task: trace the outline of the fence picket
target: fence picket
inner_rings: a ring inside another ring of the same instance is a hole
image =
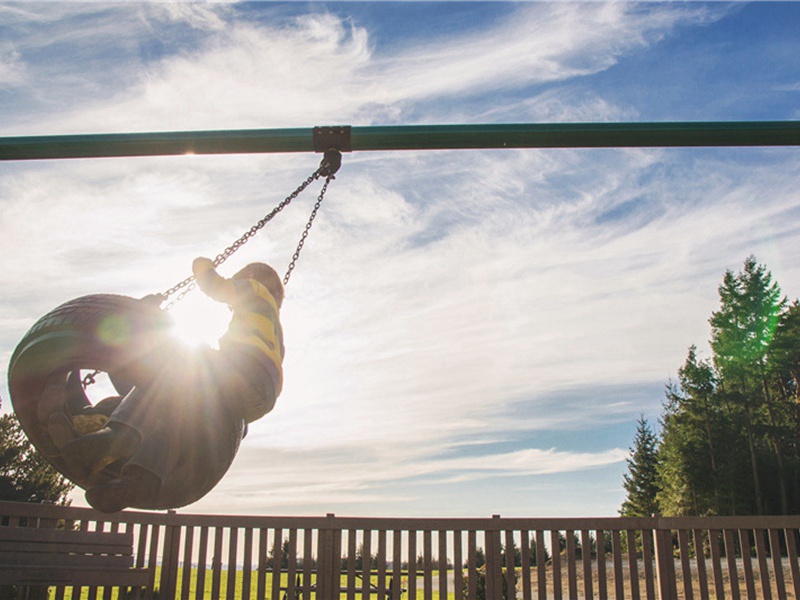
[[[513,531],[506,530],[505,535],[505,562],[505,584],[508,591],[507,593],[508,597],[516,598],[515,557]]]
[[[439,593],[440,597],[447,598],[448,582],[447,571],[448,573],[447,544],[447,531],[441,530],[438,533],[438,544],[439,548],[438,565]]]
[[[615,600],[624,600],[624,589],[622,557],[621,538],[619,530],[614,530],[611,532],[612,538],[612,560],[614,577],[615,595]]]
[[[208,546],[208,537],[209,527],[200,527],[200,537],[198,549],[197,570],[196,595],[197,598],[204,598],[205,594],[206,566]]]
[[[127,511],[113,515],[100,515],[91,509],[0,502],[0,529],[17,524],[38,527],[76,523],[87,531],[133,532],[133,564],[150,570],[150,586],[133,594],[151,600],[156,590],[162,599],[199,600],[203,598],[318,599],[346,598],[442,599],[446,596],[476,600],[484,586],[493,600],[504,597],[503,588],[522,600],[576,598],[655,600],[656,596],[693,600],[756,598],[760,600],[800,598],[800,564],[798,558],[800,516],[773,517],[528,519],[522,518],[461,519],[302,517],[222,516]],[[51,599],[121,597],[113,588],[60,585],[51,589]],[[655,558],[662,578],[656,591]],[[479,569],[479,557],[485,550],[486,564]],[[676,539],[678,553],[672,556]]]
[[[714,578],[715,591],[717,600],[725,600],[725,595],[724,584],[722,576],[720,544],[720,530],[709,530],[709,543],[712,566],[712,571]]]
[[[303,545],[303,568],[302,591],[304,598],[310,598],[312,583],[312,573],[314,569],[313,546],[313,541],[312,530],[304,528]]]
[[[520,549],[521,583],[521,587],[523,594],[523,600],[531,600],[531,551],[532,545],[529,531],[523,529],[520,533]]]
[[[630,578],[631,592],[631,600],[640,600],[640,592],[636,532],[631,530],[626,531],[627,539],[628,562]],[[643,532],[642,533],[642,549],[645,566],[650,564],[652,556],[648,553]],[[648,590],[647,596],[649,600],[654,600]]]
[[[798,533],[797,528],[789,528],[784,529],[784,533],[792,578],[795,598],[800,600],[800,565],[798,565],[797,540]]]
[[[453,550],[454,556],[453,560],[454,572],[454,592],[457,598],[463,596],[463,569],[462,546],[462,532],[456,529],[453,533]]]
[[[678,540],[681,565],[683,590],[685,600],[693,600],[694,597],[692,584],[693,580],[691,571],[690,552],[688,537],[688,531],[684,530],[678,530]]]
[[[433,587],[432,578],[432,532],[426,529],[423,533],[423,570],[424,592],[424,600],[432,600]]]
[[[605,532],[602,530],[595,530],[597,553],[596,551],[597,567],[597,576],[598,596],[599,600],[608,600],[606,565]]]
[[[709,600],[709,595],[705,553],[704,535],[702,530],[694,529],[692,532],[692,539],[695,553],[697,577],[700,600]]]
[[[468,577],[468,592],[467,596],[468,600],[476,600],[477,596],[477,567],[476,563],[477,545],[477,536],[476,531],[470,530],[467,535],[468,543],[467,575]]]
[[[191,567],[194,536],[194,527],[185,527],[184,541],[183,564],[183,570],[181,582],[181,600],[189,600],[190,596],[191,579],[192,571]]]
[[[760,579],[762,590],[762,596],[763,600],[772,600],[771,585],[770,581],[769,570],[766,553],[766,547],[764,541],[764,530],[758,529],[754,529],[753,533],[756,545],[756,557],[759,570]]]
[[[417,570],[417,558],[416,554],[417,550],[417,532],[413,529],[408,532],[408,600],[416,600],[417,596],[417,578],[416,574]]]
[[[733,531],[729,529],[725,529],[723,533],[725,553],[728,569],[730,592],[730,598],[733,600],[740,600],[740,593],[738,577],[738,571],[736,561],[736,552],[735,543],[733,535]]]
[[[593,591],[593,584],[591,558],[592,558],[592,546],[589,531],[584,529],[580,531],[581,547],[581,559],[583,575],[584,591],[584,598],[587,600],[593,600],[594,596]]]
[[[547,566],[545,540],[544,530],[539,529],[535,531],[536,549],[536,560],[537,574],[538,594],[539,600],[546,600],[547,596],[547,577],[546,572]],[[553,549],[553,553],[557,553],[557,547]]]
[[[228,561],[226,593],[225,597],[229,600],[236,600],[236,571],[238,548],[238,528],[234,527],[228,527]],[[232,564],[235,568],[230,568]]]
[[[745,582],[745,588],[748,599],[755,599],[755,580],[752,562],[752,553],[750,539],[750,530],[739,530],[738,535],[742,566],[744,572]]]
[[[554,529],[551,533],[552,563],[553,583],[553,594],[554,600],[562,600],[562,584],[561,561],[561,548],[558,530]]]
[[[566,545],[567,553],[566,557],[567,563],[567,570],[569,589],[569,594],[570,598],[576,598],[578,594],[576,564],[576,545],[575,534],[573,530],[568,530],[565,532],[566,540]]]
[[[770,528],[768,532],[770,550],[775,578],[776,591],[779,599],[786,598],[786,590],[781,553],[781,549],[778,534],[778,530]]]

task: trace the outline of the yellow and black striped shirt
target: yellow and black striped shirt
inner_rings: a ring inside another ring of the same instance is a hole
[[[225,353],[244,352],[266,368],[272,377],[277,397],[281,390],[283,377],[282,363],[285,350],[281,325],[279,319],[279,308],[273,296],[265,286],[253,279],[228,279],[217,274],[209,260],[209,265],[201,265],[195,272],[196,281],[201,290],[214,300],[228,304],[233,310],[231,322],[226,333],[220,340],[220,350]]]

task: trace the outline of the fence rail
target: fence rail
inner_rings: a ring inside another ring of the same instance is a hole
[[[360,598],[437,600],[454,599],[623,599],[800,599],[800,565],[798,555],[800,516],[778,517],[654,518],[393,518],[233,516],[127,511],[109,516],[86,508],[0,502],[0,526],[73,527],[83,530],[133,531],[137,567],[150,567],[151,579],[146,598],[193,600],[206,598],[283,600],[297,598],[321,600]],[[88,589],[87,598],[118,598],[118,590]],[[79,590],[55,586],[54,599],[79,598]]]

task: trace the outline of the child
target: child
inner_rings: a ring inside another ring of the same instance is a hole
[[[284,352],[283,336],[279,320],[279,312],[284,296],[283,284],[277,273],[269,266],[263,263],[250,263],[227,280],[216,273],[213,262],[207,258],[197,258],[193,263],[192,270],[199,288],[212,299],[228,304],[234,312],[226,335],[221,338],[219,355],[210,359],[217,364],[217,374],[235,388],[241,416],[248,424],[271,411],[282,387],[282,363]]]
[[[152,382],[131,391],[110,416],[107,426],[97,432],[81,436],[64,445],[62,451],[85,464],[93,462],[95,472],[107,465],[118,465],[120,477],[88,488],[86,497],[91,505],[105,512],[115,512],[129,506],[141,508],[174,508],[197,500],[216,484],[231,464],[243,433],[243,423],[250,423],[271,411],[282,388],[283,337],[278,313],[284,296],[282,280],[271,267],[262,263],[250,263],[228,280],[218,275],[211,260],[198,257],[192,267],[199,288],[211,298],[228,304],[233,312],[228,330],[220,341],[220,350],[206,349],[199,354],[183,353],[176,349]]]

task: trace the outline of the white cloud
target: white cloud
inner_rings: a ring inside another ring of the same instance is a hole
[[[185,23],[196,29],[211,31],[220,31],[226,27],[224,0],[216,0],[214,4],[193,2],[189,1],[157,2],[148,4],[141,15],[144,20],[153,22],[153,27],[158,27],[162,21]]]
[[[137,12],[123,11],[119,26],[127,29],[113,44],[130,49],[127,78],[113,80],[118,89],[110,95],[79,82],[69,86],[68,76],[43,68],[41,86],[56,78],[62,90],[62,105],[53,116],[27,125],[46,133],[306,126],[331,123],[365,124],[407,119],[408,108],[430,99],[461,99],[466,95],[483,95],[570,79],[607,69],[624,53],[656,41],[678,25],[705,21],[722,12],[694,6],[648,5],[645,9],[624,4],[520,4],[509,17],[483,31],[452,34],[386,54],[363,26],[320,11],[290,19],[282,18],[267,24],[246,21],[224,4],[157,3],[141,5]],[[38,36],[28,44],[65,43],[80,38],[86,57],[99,61],[115,31],[115,12],[98,7],[86,10],[88,17],[54,39]],[[142,62],[135,34],[158,26],[161,21],[185,22],[205,35],[193,34],[193,51],[167,54],[157,61]],[[615,111],[596,100],[588,102],[607,116]],[[432,109],[425,121],[439,116],[439,108]],[[603,118],[584,108],[583,113],[594,119]]]
[[[509,90],[531,85],[576,78],[607,69],[615,63],[618,57],[636,47],[656,41],[677,24],[709,18],[706,12],[692,9],[680,10],[653,5],[643,10],[621,3],[585,4],[531,3],[524,4],[501,24],[484,32],[436,41],[412,48],[395,56],[377,62],[375,70],[387,75],[378,97],[388,104],[408,100],[418,101],[432,96],[451,97],[474,93],[484,94],[491,90]]]
[[[0,44],[0,88],[11,86],[18,86],[24,83],[26,78],[25,67],[21,60],[19,52],[11,44]]]
[[[350,154],[319,215],[291,283],[283,315],[287,338],[286,385],[275,412],[255,424],[229,476],[199,506],[242,510],[304,502],[308,496],[344,503],[409,499],[380,487],[388,481],[419,477],[466,479],[510,474],[531,477],[616,464],[624,454],[616,447],[580,452],[561,447],[495,452],[487,444],[522,430],[591,428],[598,420],[639,415],[636,405],[598,406],[586,391],[561,412],[554,409],[547,394],[580,386],[662,382],[680,364],[690,343],[703,343],[719,277],[753,251],[785,285],[798,280],[796,164],[791,154],[773,152],[730,164],[730,154],[705,152],[683,160],[677,151],[555,150]],[[457,34],[422,45],[385,51],[364,26],[320,12],[284,24],[235,21],[230,7],[204,4],[151,6],[120,21],[119,27],[158,27],[160,22],[187,23],[196,35],[190,48],[146,63],[133,59],[116,73],[68,72],[60,77],[89,80],[54,113],[35,115],[39,133],[309,126],[329,122],[371,123],[395,119],[470,121],[475,116],[463,97],[491,97],[491,105],[480,101],[478,115],[589,120],[625,119],[636,109],[614,105],[594,91],[572,96],[537,88],[521,101],[505,93],[535,84],[559,82],[560,92],[585,75],[606,69],[632,50],[651,44],[680,24],[708,20],[707,8],[692,5],[520,4],[511,17],[486,31]],[[30,321],[72,295],[115,290],[135,295],[163,289],[186,276],[192,257],[221,250],[263,215],[316,166],[317,156],[238,156],[80,161],[0,166],[0,254],[4,260],[0,283],[8,292],[0,306],[5,358]],[[224,268],[263,257],[282,268],[293,250],[312,204],[305,196],[249,243]],[[87,52],[99,48],[116,25],[104,6],[101,35],[89,36],[92,20],[61,34],[71,42],[88,35]],[[487,448],[471,458],[454,450],[466,439]],[[47,68],[25,64],[40,83]],[[113,88],[100,85],[106,76],[125,83]],[[30,125],[29,114],[5,126]],[[528,414],[509,415],[522,402]],[[86,97],[93,83],[104,92]]]

